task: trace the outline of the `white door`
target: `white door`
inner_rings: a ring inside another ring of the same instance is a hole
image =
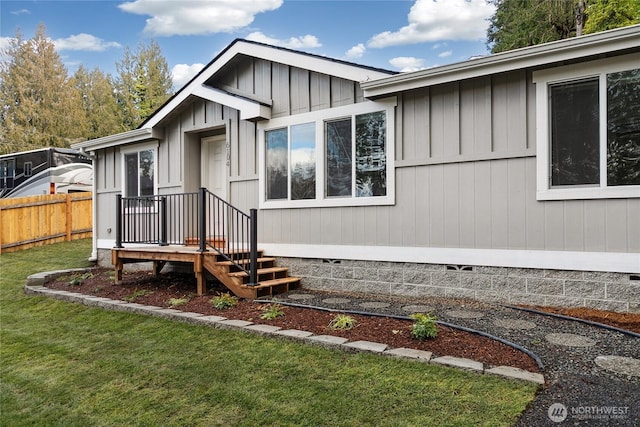
[[[203,138],[201,142],[201,185],[220,198],[225,201],[227,200],[227,169],[226,140],[225,135],[221,135],[211,137]],[[218,201],[209,207],[209,213],[207,221],[207,235],[209,239],[224,239],[227,234],[225,222],[227,215],[227,210],[225,205]],[[214,246],[225,245],[219,241],[216,243],[211,242]]]
[[[202,138],[201,169],[201,174],[202,180],[201,185],[224,200],[227,200],[227,175],[226,152],[226,146],[225,135]]]

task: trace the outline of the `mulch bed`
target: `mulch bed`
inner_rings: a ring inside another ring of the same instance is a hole
[[[539,368],[533,359],[524,353],[507,345],[479,335],[438,325],[438,338],[421,341],[410,336],[412,322],[393,318],[351,315],[358,323],[352,330],[332,330],[327,326],[336,314],[315,309],[283,306],[285,316],[271,320],[261,319],[264,304],[248,300],[240,300],[234,307],[223,310],[216,309],[211,303],[212,297],[227,292],[225,287],[208,284],[207,294],[200,296],[195,295],[195,280],[191,274],[167,273],[154,277],[150,272],[126,272],[122,284],[114,285],[113,270],[97,269],[89,276],[78,279],[80,275],[63,276],[47,284],[48,287],[118,300],[127,300],[137,303],[211,315],[222,316],[231,319],[247,320],[257,324],[268,324],[288,329],[306,330],[315,334],[341,336],[351,341],[364,340],[387,344],[391,348],[409,348],[430,351],[435,356],[451,356],[473,359],[491,366],[511,366],[539,373]],[[640,314],[606,312],[584,308],[576,309],[551,309],[547,307],[534,307],[540,310],[545,310],[575,317],[580,317],[626,329],[640,332]],[[170,300],[184,298],[189,302],[178,305],[171,305]]]

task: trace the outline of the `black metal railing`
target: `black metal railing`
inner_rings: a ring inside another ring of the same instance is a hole
[[[249,283],[253,285],[257,284],[257,209],[251,209],[248,215],[209,191],[202,187],[198,192],[134,197],[124,197],[118,193],[116,197],[116,248],[122,248],[124,243],[155,244],[163,246],[176,245],[197,244],[202,252],[212,249],[225,259],[232,262],[239,270],[244,271],[249,275]],[[248,255],[249,263],[245,262]]]

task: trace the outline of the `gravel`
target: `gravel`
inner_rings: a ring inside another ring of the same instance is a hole
[[[498,305],[474,301],[432,298],[423,300],[384,297],[374,298],[370,295],[324,293],[304,290],[277,296],[281,300],[323,307],[336,308],[336,304],[323,302],[332,298],[347,298],[351,300],[346,306],[359,311],[406,316],[412,311],[406,307],[417,308],[428,307],[438,320],[474,329],[508,340],[533,352],[541,359],[546,383],[530,406],[518,421],[517,426],[595,425],[608,426],[640,426],[640,373],[637,369],[640,358],[640,338],[609,329]],[[383,302],[387,304],[368,304],[366,310],[360,305],[364,302]],[[302,300],[298,297],[290,298],[296,294],[306,294],[312,296]]]

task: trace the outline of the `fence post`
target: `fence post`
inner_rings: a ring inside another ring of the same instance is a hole
[[[201,187],[199,191],[199,213],[198,217],[199,235],[200,252],[206,252],[206,216],[207,212],[206,205],[206,188]]]
[[[159,246],[168,246],[167,237],[167,198],[168,197],[164,196],[160,198],[160,219],[161,223],[160,224],[160,239]]]
[[[122,206],[122,195],[117,193],[116,198],[116,237],[115,248],[123,248],[122,243],[122,213],[123,215]]]
[[[250,211],[250,279],[249,284],[253,286],[258,285],[257,262],[257,209],[253,208]]]
[[[66,241],[68,242],[72,240],[72,227],[73,223],[72,218],[72,204],[71,195],[67,194],[66,197],[66,206],[65,204],[66,212],[65,211],[66,216],[65,220],[66,222],[65,226],[66,236]]]

